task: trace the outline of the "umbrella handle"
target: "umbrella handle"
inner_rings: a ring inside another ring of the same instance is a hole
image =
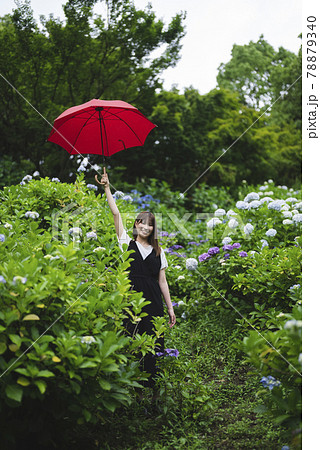
[[[95,178],[96,182],[100,184],[100,185],[104,185],[105,187],[105,183],[101,183],[98,179],[98,175],[96,173]],[[106,175],[106,169],[107,168],[103,167],[104,173],[102,174]]]

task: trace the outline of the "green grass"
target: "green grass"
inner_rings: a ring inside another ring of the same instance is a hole
[[[167,335],[166,346],[181,351],[178,359],[167,357],[164,371],[159,380],[161,396],[156,406],[150,403],[151,393],[146,390],[144,400],[139,403],[134,397],[131,406],[116,411],[112,416],[108,415],[95,426],[83,426],[69,437],[68,448],[128,449],[132,450],[163,449],[279,449],[286,444],[285,430],[276,426],[267,418],[254,412],[259,403],[255,395],[259,387],[259,379],[242,360],[242,356],[233,344],[241,332],[235,325],[235,313],[228,311],[220,311],[214,306],[203,308],[199,306],[190,310],[186,320],[178,319],[178,324]]]

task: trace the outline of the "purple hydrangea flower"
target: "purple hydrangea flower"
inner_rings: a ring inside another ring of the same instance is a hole
[[[230,258],[230,254],[228,253],[227,253],[222,257],[225,259],[229,259]]]
[[[198,258],[200,262],[202,262],[206,260],[211,258],[211,254],[210,256],[208,253],[205,253],[201,254]]]
[[[232,248],[235,249],[242,247],[241,246],[241,244],[239,243],[234,243],[233,245],[232,243]]]
[[[239,254],[239,256],[243,257],[247,257],[249,255],[244,251],[240,251]]]
[[[174,244],[176,245],[172,245],[171,248],[174,250],[176,250],[184,248],[184,247],[178,244]]]
[[[223,250],[225,251],[229,250],[227,251],[233,250],[233,246],[229,244],[227,244],[223,246]]]
[[[168,356],[178,357],[179,353],[180,352],[176,349],[171,349],[167,348],[169,349],[165,349],[165,353],[166,352]]]
[[[220,251],[219,247],[215,246],[216,247],[209,248],[208,252],[206,252],[210,255],[214,255],[220,252]]]

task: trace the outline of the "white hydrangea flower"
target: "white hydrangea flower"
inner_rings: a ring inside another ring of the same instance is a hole
[[[49,259],[50,261],[60,259],[60,256],[57,255],[55,256],[48,254],[44,256],[45,259]]]
[[[284,190],[288,190],[288,187],[284,185],[279,187]]]
[[[82,231],[81,228],[77,227],[72,227],[74,228],[69,229],[68,233],[70,234],[68,235],[80,235],[80,236],[82,235]]]
[[[254,257],[255,254],[257,254],[257,252],[253,250],[251,250],[250,252],[249,250],[249,255],[252,257]]]
[[[89,345],[93,343],[96,343],[96,339],[92,336],[83,336],[81,339],[81,343],[84,343]]]
[[[228,236],[226,237],[222,240],[222,244],[225,245],[227,245],[231,243],[232,241],[232,239]]]
[[[27,175],[23,177],[22,182],[28,182],[32,180],[32,176],[31,175]]]
[[[36,212],[32,211],[28,211],[25,213],[25,217],[28,218],[35,219],[39,218],[39,214]]]
[[[12,224],[8,223],[6,223],[2,226],[4,226],[4,228],[8,229],[12,229],[13,228]]]
[[[297,213],[299,214],[294,214],[292,218],[292,220],[296,223],[301,223],[302,221],[302,214]]]
[[[179,275],[181,276],[178,276],[177,280],[184,280],[185,278],[185,276],[183,275]]]
[[[300,320],[293,319],[288,321],[284,324],[284,329],[286,329],[290,330],[294,328],[301,328],[302,326],[302,321]]]
[[[196,270],[198,266],[198,261],[194,258],[190,258],[186,259],[186,268],[189,270]]]
[[[292,216],[292,212],[290,211],[283,211],[282,214],[285,218],[291,218]]]
[[[15,283],[19,282],[23,284],[25,284],[27,282],[27,278],[26,277],[18,276],[14,276],[13,279],[13,284],[17,284]]]
[[[269,246],[268,242],[264,239],[262,239],[260,240],[261,244],[261,249],[265,248],[263,247],[267,247]]]
[[[235,216],[238,214],[236,212],[231,209],[229,209],[226,214],[228,218],[232,218],[230,217]]]
[[[302,208],[302,202],[298,202],[300,203],[296,203],[294,206],[294,208],[298,209],[299,210],[303,209]]]
[[[177,302],[178,304],[178,306],[182,306],[186,304],[185,303],[183,300],[181,300]]]
[[[35,177],[40,176],[40,175],[39,171],[35,171],[32,176]]]
[[[224,223],[221,220],[215,217],[215,218],[210,219],[207,223],[207,227],[210,228],[214,228],[215,226]]]
[[[236,206],[236,208],[244,210],[244,209],[248,209],[248,202],[242,201],[237,201]]]
[[[260,207],[261,206],[261,202],[258,200],[253,200],[253,202],[252,200],[250,204],[249,202],[249,209],[255,209]]]
[[[272,228],[271,228],[267,230],[265,234],[267,234],[265,235],[269,237],[273,237],[277,234],[277,230],[276,230]]]
[[[251,234],[253,232],[254,228],[252,224],[248,223],[244,226],[244,233],[247,235]]]
[[[248,194],[247,195],[244,199],[244,202],[247,202],[251,200],[259,200],[260,196],[259,194],[255,192],[252,192]]]
[[[183,268],[179,265],[175,265],[177,266],[175,266],[173,267],[177,269],[181,269]]]
[[[267,191],[269,192],[265,192],[266,197],[267,196],[270,196],[274,195],[274,192],[272,191]]]
[[[288,211],[290,208],[290,206],[286,204],[283,204],[281,207],[281,211]]]
[[[97,248],[93,249],[93,252],[103,251],[107,250],[103,247],[95,247]]]
[[[274,200],[270,197],[264,197],[259,201],[262,203],[268,202],[266,203],[268,203],[273,201]]]
[[[281,211],[281,208],[284,203],[285,205],[285,201],[283,200],[275,200],[271,202],[268,205],[268,209],[272,209],[274,210]]]
[[[87,239],[92,239],[97,240],[97,234],[93,231],[89,232],[87,232],[86,235]]]
[[[122,198],[124,195],[125,194],[121,191],[116,191],[113,195],[114,199]]]
[[[221,217],[225,215],[226,213],[226,211],[224,209],[220,208],[218,209],[214,212],[214,215],[217,217]]]
[[[121,198],[125,201],[133,202],[131,201],[133,201],[133,198],[129,195],[125,195]]]
[[[60,179],[56,177],[54,177],[54,179],[53,177],[51,181],[54,182],[60,182]]]
[[[286,199],[287,204],[288,203],[292,203],[297,202],[299,201],[294,197],[290,197]]]
[[[229,228],[234,229],[239,225],[238,221],[235,219],[233,218],[229,220],[228,224]]]
[[[270,178],[268,181],[269,184],[272,184],[273,182],[272,178],[271,180]]]
[[[263,186],[261,186],[260,185],[259,190],[264,191],[267,189],[268,189],[268,185],[267,184]]]

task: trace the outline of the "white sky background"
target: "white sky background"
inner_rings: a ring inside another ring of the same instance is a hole
[[[295,53],[299,50],[301,41],[298,37],[302,30],[301,16],[302,12],[302,0],[231,0],[225,1],[207,0],[133,0],[137,8],[144,9],[147,4],[151,3],[158,19],[162,18],[167,25],[171,18],[180,11],[187,11],[187,17],[185,21],[186,29],[186,35],[182,41],[181,58],[175,68],[170,68],[163,72],[164,88],[168,90],[175,84],[181,91],[186,87],[193,86],[202,94],[207,93],[216,86],[216,80],[219,64],[228,62],[231,58],[231,51],[234,44],[242,45],[248,44],[250,40],[256,42],[261,34],[276,50],[281,46]],[[67,1],[53,0],[31,0],[31,4],[36,20],[42,14],[47,17],[52,12],[56,18],[64,19],[62,5]],[[0,16],[11,12],[15,7],[14,0],[0,0]],[[106,5],[102,2],[95,6],[95,11],[106,17]]]

